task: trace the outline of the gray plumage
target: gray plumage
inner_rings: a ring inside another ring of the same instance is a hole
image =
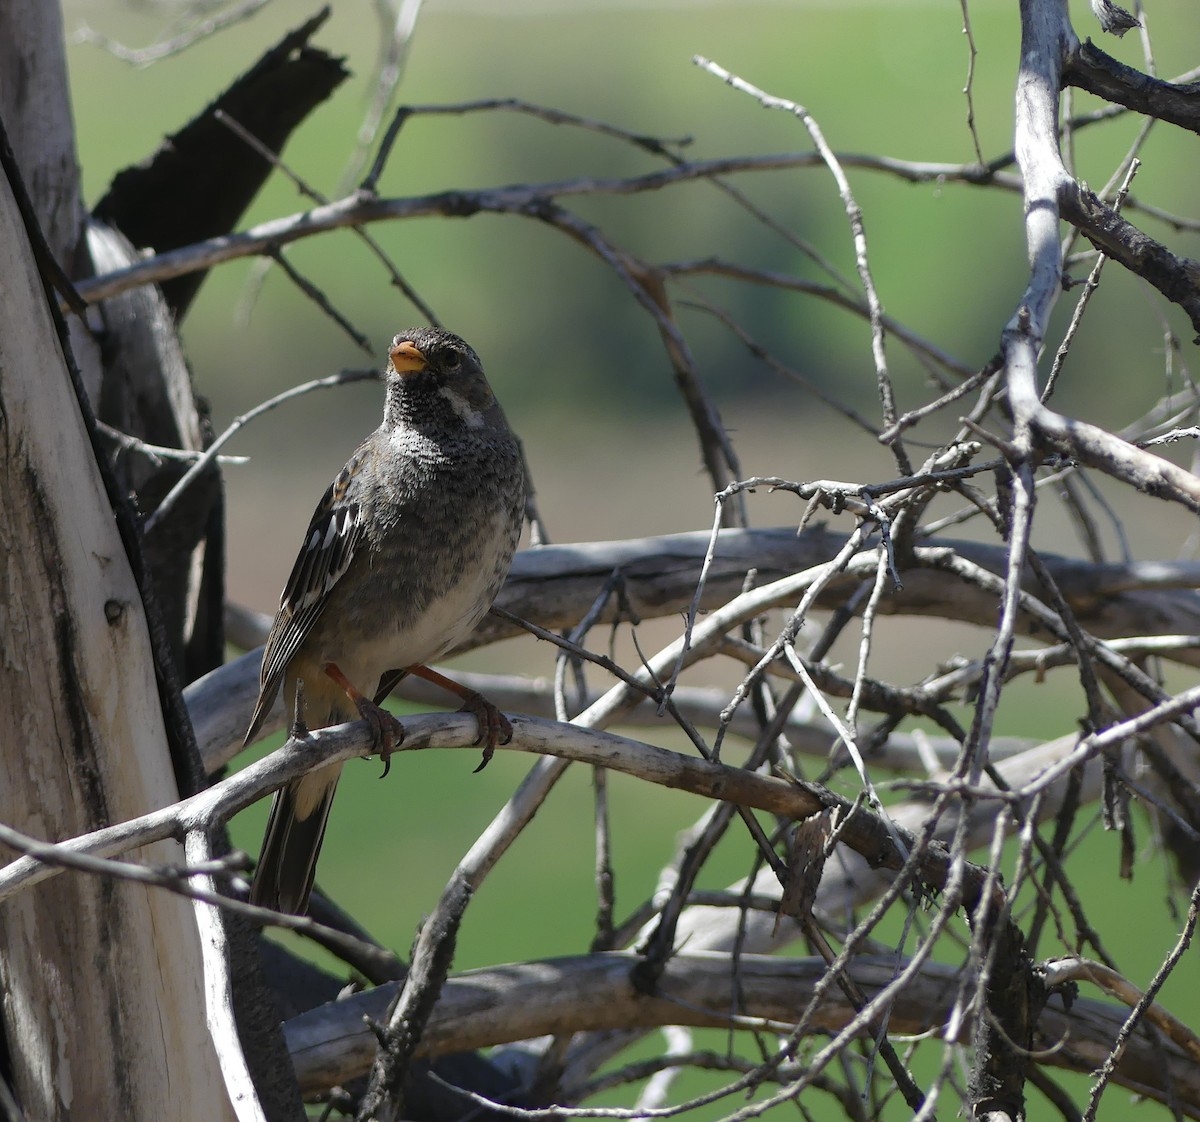
[[[506,577],[521,530],[524,510],[524,470],[518,443],[488,385],[477,354],[459,337],[434,329],[415,329],[395,336],[390,353],[383,423],[354,453],[316,508],[288,581],[264,651],[259,697],[245,740],[252,741],[282,687],[291,710],[297,679],[303,679],[309,727],[319,727],[359,717],[361,709],[323,670],[331,663],[364,695],[373,696],[382,675],[435,661],[465,639],[488,611]],[[319,848],[340,765],[334,765],[299,779],[276,795],[251,896],[252,901],[294,913],[305,910]]]

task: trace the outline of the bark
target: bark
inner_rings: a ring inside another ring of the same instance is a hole
[[[1007,923],[988,919],[990,959],[983,988],[986,1016],[976,1017],[974,1035],[975,1057],[968,1083],[968,1094],[974,1118],[1007,1117],[1023,1120],[1026,1116],[1024,1090],[1035,1027],[1046,997],[1026,952],[1020,932],[1006,916]]]
[[[142,511],[153,510],[187,468],[190,462],[162,457],[145,449],[145,445],[202,452],[210,437],[206,418],[202,415],[172,316],[160,291],[152,286],[125,293],[98,306],[104,341],[101,387],[96,407],[99,420],[113,430],[107,441],[122,492],[133,495]],[[198,479],[184,501],[144,539],[144,548],[174,665],[185,683],[218,666],[224,656],[222,605],[224,589],[224,497],[221,475],[215,466]],[[101,270],[120,267],[136,259],[136,251],[119,232],[94,222],[87,237],[95,265]]]
[[[823,959],[782,959],[745,955],[734,970],[727,955],[684,952],[672,960],[664,973],[661,996],[639,994],[629,979],[637,957],[627,953],[607,953],[501,966],[468,972],[449,979],[424,1035],[418,1055],[429,1056],[551,1034],[684,1025],[729,1028],[733,1011],[745,1018],[740,1027],[752,1029],[757,1017],[788,1025],[805,1009],[827,967]],[[310,1093],[345,1081],[367,1070],[378,1044],[365,1019],[379,1017],[396,991],[390,984],[305,1013],[287,1022],[286,1035],[303,1088]],[[1128,1010],[1092,999],[1076,999],[1066,1011],[1057,999],[1040,1011],[1034,1039],[1039,1062],[1085,1073],[1106,1056]],[[1141,1035],[1133,1036],[1116,1077],[1119,1084],[1164,1102],[1175,1092],[1194,1114],[1200,1099],[1200,1067],[1175,1045],[1159,1046]],[[914,982],[899,992],[889,1014],[892,1032],[915,1034],[943,1031],[953,1007],[958,968],[927,962]],[[855,1017],[853,1006],[835,986],[827,990],[810,1024],[815,1035],[839,1030]],[[869,998],[896,976],[896,958],[857,958],[847,972]]]
[[[81,244],[84,219],[70,105],[65,82],[66,68],[63,30],[58,6],[38,0],[13,0],[0,7],[0,41],[4,66],[0,66],[0,106],[11,147],[18,161],[47,244],[52,254],[70,273]]]
[[[0,644],[4,648],[0,708],[9,735],[0,746],[0,821],[37,836],[57,839],[167,803],[200,777],[175,691],[157,675],[138,567],[131,566],[132,520],[113,517],[114,489],[98,467],[87,398],[100,392],[102,359],[90,329],[75,319],[67,330],[55,320],[43,277],[56,272],[60,279],[89,271],[65,70],[63,31],[57,5],[28,0],[0,7],[0,117],[10,138],[0,177],[0,270],[6,285],[0,312],[0,468],[4,478],[0,525],[6,561],[0,580]],[[4,988],[3,1025],[15,1100],[27,1118],[232,1118],[206,1016],[201,944],[189,904],[160,892],[73,875],[19,895],[0,915],[0,976]],[[169,840],[141,851],[146,860],[181,862],[180,845]],[[169,732],[162,717],[173,691],[175,719]]]
[[[1138,71],[1113,58],[1089,40],[1081,45],[1069,60],[1063,75],[1064,83],[1084,90],[1112,103],[1122,105],[1134,111],[1200,134],[1200,83],[1174,84]]]
[[[0,673],[0,723],[9,731],[0,759],[0,821],[51,840],[128,817],[177,798],[141,597],[106,494],[12,187],[6,176],[0,184],[0,235],[7,295],[0,303],[0,495],[0,534],[8,558],[0,579],[5,657]],[[205,1022],[199,942],[190,908],[183,900],[138,887],[73,876],[54,879],[9,902],[0,915],[0,974],[4,990],[3,1016],[17,1096],[28,1118],[208,1119],[233,1116]],[[180,861],[179,845],[163,842],[142,855],[151,860]]]

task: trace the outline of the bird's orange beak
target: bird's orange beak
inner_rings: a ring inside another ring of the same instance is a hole
[[[410,340],[404,340],[390,350],[390,357],[393,367],[398,374],[414,373],[424,370],[428,364],[422,352]]]

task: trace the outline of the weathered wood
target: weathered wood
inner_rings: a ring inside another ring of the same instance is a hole
[[[0,749],[0,820],[40,837],[61,838],[162,805],[177,798],[141,599],[100,477],[14,192],[6,176],[0,178],[0,271],[5,289],[0,311],[0,528],[5,564],[0,569],[0,726],[6,730]],[[0,980],[4,994],[2,1011],[16,1094],[28,1119],[209,1119],[233,1116],[206,1023],[199,944],[190,906],[169,894],[77,876],[64,876],[22,894],[0,910]],[[142,856],[157,860],[180,860],[179,845],[164,842]]]
[[[418,1052],[433,1055],[551,1034],[680,1024],[727,1028],[734,1009],[749,1029],[759,1017],[781,1024],[792,1024],[806,1007],[827,966],[821,959],[781,959],[743,954],[734,968],[728,955],[682,952],[667,965],[658,997],[640,994],[630,981],[635,955],[608,953],[492,967],[449,978]],[[290,1019],[285,1030],[302,1086],[310,1092],[342,1082],[367,1069],[377,1043],[363,1017],[379,1017],[396,988],[390,984]],[[1127,1012],[1124,1007],[1080,998],[1065,1012],[1057,1000],[1042,1011],[1035,1037],[1043,1062],[1083,1072],[1106,1054]],[[1161,1046],[1136,1033],[1131,1039],[1115,1081],[1164,1102],[1173,1090],[1193,1102],[1200,1093],[1200,1070],[1174,1044]],[[927,962],[911,983],[898,991],[889,1015],[892,1032],[916,1034],[941,1031],[951,1014],[959,979],[958,967]],[[896,958],[857,957],[847,972],[870,998],[896,976]],[[837,987],[829,987],[809,1023],[814,1033],[838,1031],[854,1018],[854,1010]],[[1069,1040],[1070,1047],[1046,1047]]]
[[[650,538],[541,547],[518,553],[497,605],[548,629],[573,627],[588,611],[614,573],[620,574],[628,601],[643,620],[685,612],[693,596],[709,540],[706,531]],[[1083,627],[1098,637],[1200,633],[1200,564],[1193,562],[1143,562],[1102,564],[1047,554],[1042,558]],[[844,544],[847,536],[819,528],[798,533],[788,528],[723,530],[700,607],[711,611],[740,593],[748,570],[754,568],[762,585],[829,560]],[[211,771],[227,762],[239,748],[257,692],[260,651],[254,651],[217,669],[187,690],[188,703],[206,765]],[[996,599],[991,593],[930,568],[902,569],[903,591],[882,598],[879,614],[925,616],[994,627]],[[938,542],[990,573],[1003,574],[1007,559],[1004,547],[957,540]],[[462,650],[523,633],[515,624],[489,615]],[[838,605],[854,582],[847,577],[834,582],[819,602],[824,608]],[[1188,665],[1200,664],[1200,648],[1179,647],[1165,656]],[[1043,641],[1054,641],[1036,621],[1021,619],[1024,632]],[[283,726],[282,704],[278,704],[264,728],[268,731]],[[604,624],[619,614],[615,599],[596,618]],[[1033,596],[1042,591],[1031,574],[1024,585]],[[263,618],[262,637],[270,622]]]

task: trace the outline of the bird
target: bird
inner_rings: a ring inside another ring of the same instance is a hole
[[[413,673],[456,693],[477,719],[484,767],[498,744],[512,739],[511,722],[487,700],[426,666],[466,639],[490,609],[507,576],[525,518],[525,466],[520,445],[489,385],[477,354],[462,338],[440,329],[416,328],[394,335],[385,372],[385,402],[382,424],[360,445],[326,491],[312,517],[285,588],[263,652],[258,699],[244,741],[254,740],[282,687],[289,712],[295,712],[298,686],[302,691],[305,724],[314,729],[361,718],[370,722],[376,747],[385,760],[404,735],[401,724],[378,705],[402,675]],[[281,787],[274,797],[249,896],[249,902],[289,914],[306,914],[318,856],[342,765],[335,762]]]

